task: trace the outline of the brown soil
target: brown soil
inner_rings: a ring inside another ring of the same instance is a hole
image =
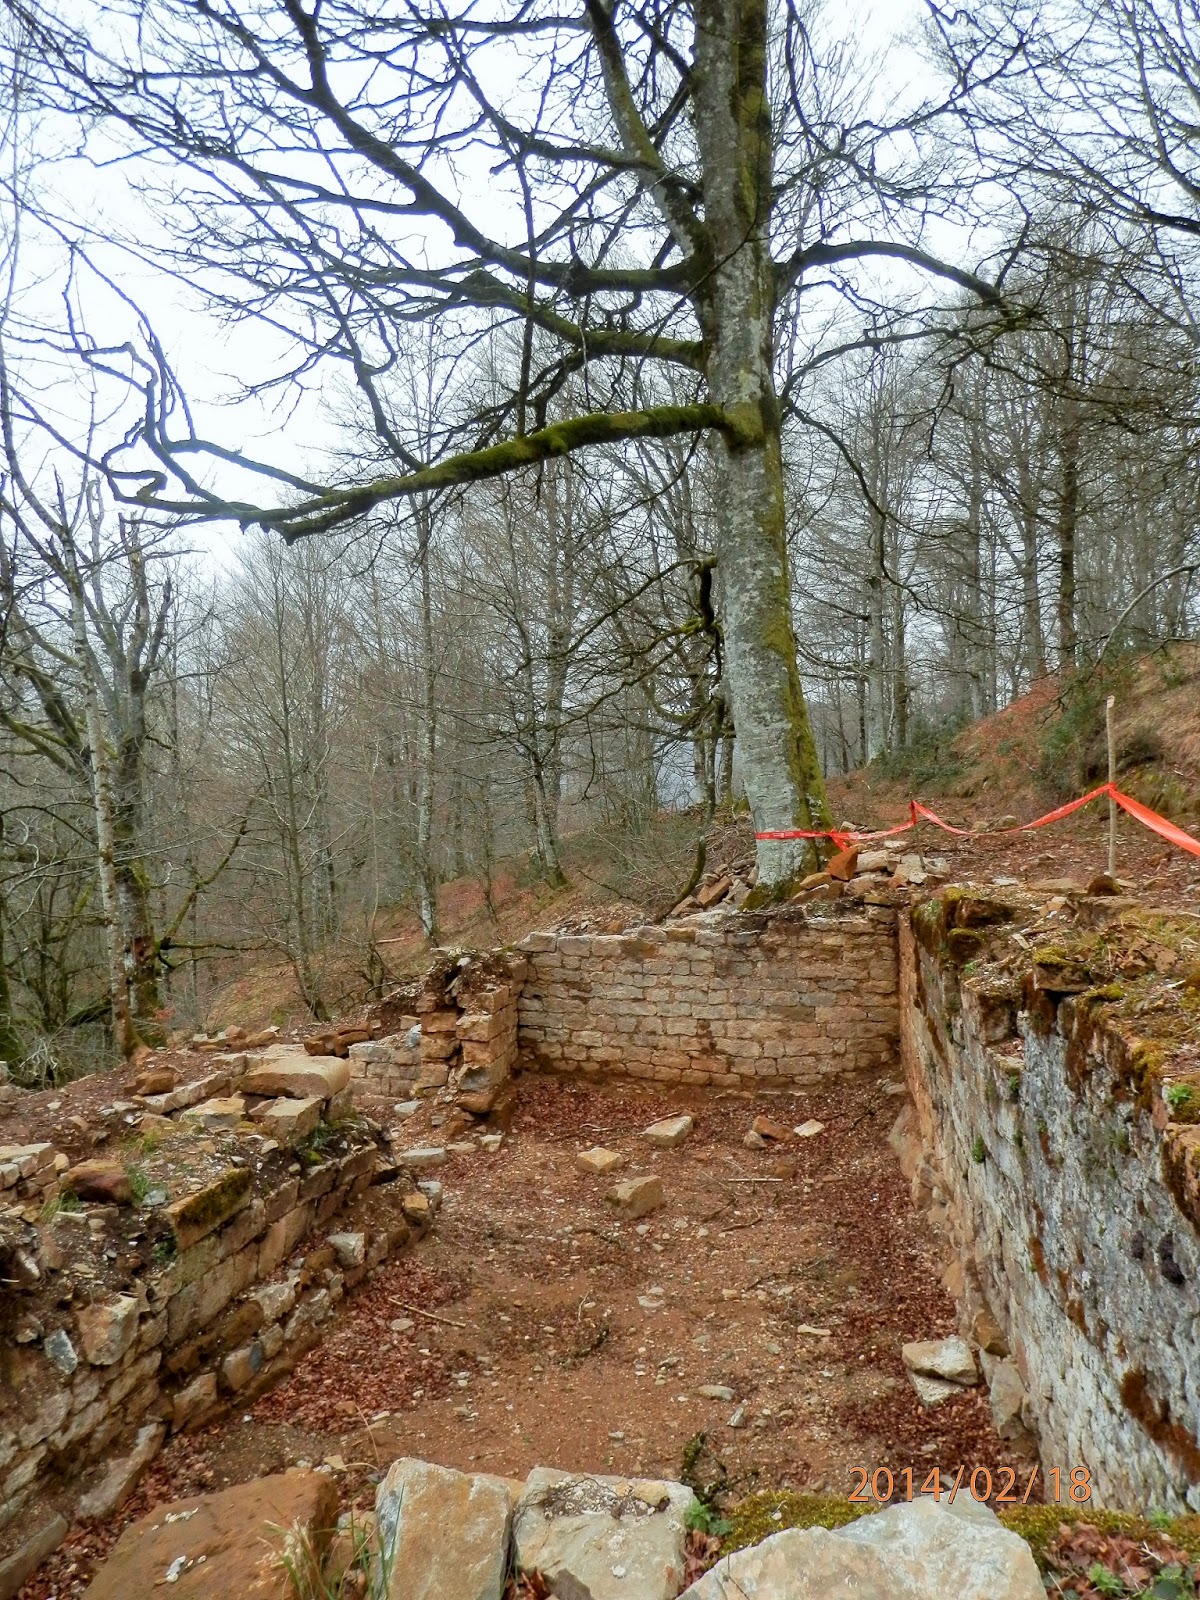
[[[78,1530],[22,1592],[23,1600],[75,1597],[125,1524],[164,1500],[282,1469],[299,1461],[330,1462],[342,1481],[344,1503],[370,1504],[375,1476],[398,1454],[417,1455],[460,1468],[523,1476],[533,1465],[677,1477],[690,1440],[707,1435],[695,1472],[734,1498],[762,1487],[852,1489],[854,1468],[999,1467],[1009,1458],[992,1428],[983,1388],[926,1412],[904,1377],[900,1344],[954,1331],[954,1305],[939,1285],[939,1248],[913,1211],[886,1135],[903,1101],[885,1077],[843,1082],[819,1093],[762,1099],[570,1085],[524,1076],[513,1128],[500,1152],[454,1156],[436,1172],[446,1198],[434,1230],[417,1250],[384,1267],[341,1311],[331,1331],[284,1385],[224,1422],[172,1440],[127,1505],[101,1530]],[[613,1180],[584,1175],[574,1164],[577,1151],[598,1142],[625,1153],[625,1174],[659,1173],[667,1204],[641,1223],[618,1220],[604,1197]],[[761,1152],[744,1149],[742,1137],[759,1110],[790,1127],[815,1116],[827,1131]],[[638,1134],[651,1120],[683,1109],[696,1115],[697,1131],[677,1150],[654,1152]],[[405,1126],[405,1144],[437,1138],[430,1107]],[[728,1385],[734,1402],[699,1397],[704,1384]],[[740,1405],[746,1425],[729,1426]]]

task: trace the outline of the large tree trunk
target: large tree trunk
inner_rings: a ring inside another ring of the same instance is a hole
[[[832,824],[798,671],[790,603],[779,413],[773,370],[774,272],[769,245],[772,136],[767,91],[767,14],[764,0],[698,0],[695,61],[697,133],[702,155],[704,218],[712,255],[712,271],[699,292],[701,320],[709,352],[706,375],[711,398],[735,421],[737,437],[725,436],[719,461],[718,540],[727,677],[747,794],[757,832],[828,827]],[[778,889],[819,858],[812,840],[758,840],[759,886]]]

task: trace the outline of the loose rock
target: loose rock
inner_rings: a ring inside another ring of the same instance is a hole
[[[606,1198],[627,1217],[633,1219],[647,1215],[662,1205],[665,1198],[661,1180],[655,1176],[645,1176],[630,1179],[618,1184]]]
[[[625,1164],[625,1157],[618,1152],[607,1149],[601,1146],[595,1146],[577,1154],[576,1165],[586,1172],[603,1175],[620,1168]]]
[[[960,1337],[951,1337],[943,1340],[911,1342],[902,1347],[901,1354],[905,1367],[912,1373],[969,1386],[979,1382],[979,1373],[969,1345]]]
[[[649,1142],[661,1148],[674,1148],[683,1142],[693,1131],[695,1125],[693,1116],[682,1114],[658,1121],[646,1128],[643,1135]]]
[[[123,1166],[113,1161],[92,1160],[83,1162],[69,1169],[63,1180],[64,1190],[75,1195],[81,1201],[105,1204],[132,1205],[133,1195],[131,1182]]]
[[[695,1502],[692,1490],[670,1481],[632,1481],[609,1477],[577,1476],[545,1468],[533,1469],[512,1518],[515,1560],[518,1573],[540,1572],[556,1595],[601,1600],[674,1600],[684,1576],[687,1511]]]

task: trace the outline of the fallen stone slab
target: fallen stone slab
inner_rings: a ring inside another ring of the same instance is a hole
[[[518,1573],[540,1572],[554,1594],[601,1600],[675,1600],[685,1572],[686,1516],[695,1499],[692,1491],[677,1482],[574,1475],[549,1468],[535,1468],[530,1474],[513,1516],[514,1559]]]
[[[576,1155],[576,1166],[586,1172],[603,1175],[620,1168],[625,1164],[625,1157],[620,1153],[601,1146],[595,1146]]]
[[[75,1513],[80,1520],[101,1520],[110,1516],[130,1494],[144,1470],[159,1452],[166,1432],[165,1425],[159,1422],[146,1424],[138,1431],[131,1449],[108,1465],[100,1478],[78,1501]]]
[[[141,1102],[148,1111],[166,1116],[174,1112],[196,1105],[205,1100],[226,1095],[231,1092],[235,1079],[240,1077],[240,1064],[237,1070],[227,1067],[208,1074],[203,1078],[179,1085],[166,1094],[141,1096]]]
[[[0,1558],[0,1600],[12,1600],[26,1581],[47,1558],[61,1545],[68,1531],[68,1523],[61,1514],[53,1514],[28,1534],[20,1545],[8,1555]]]
[[[319,1594],[318,1575],[309,1571],[309,1553],[319,1561],[335,1528],[338,1507],[336,1485],[332,1474],[299,1470],[255,1480],[209,1495],[197,1496],[161,1506],[125,1531],[86,1593],[86,1600],[126,1600],[169,1592],[173,1600],[213,1600],[214,1595],[239,1600],[295,1600],[297,1590],[287,1570],[288,1563],[298,1568],[300,1579]]]
[[[724,1558],[685,1592],[686,1600],[831,1600],[1026,1600],[1045,1600],[1045,1591],[1029,1547],[1018,1535],[1002,1527],[993,1512],[969,1498],[956,1498],[953,1506],[944,1498],[939,1502],[924,1498],[869,1515],[837,1531],[819,1528],[787,1530]]]
[[[395,1461],[375,1494],[380,1561],[375,1591],[382,1600],[501,1600],[506,1579],[513,1496],[504,1480],[488,1475],[468,1475],[410,1457]]]
[[[903,1363],[910,1373],[968,1386],[978,1383],[979,1373],[970,1347],[964,1339],[956,1336],[941,1340],[917,1341],[904,1344],[901,1351]]]
[[[687,1139],[694,1129],[695,1124],[693,1116],[682,1114],[655,1122],[644,1130],[643,1137],[652,1144],[661,1148],[674,1148]]]
[[[351,1069],[348,1061],[336,1057],[308,1056],[301,1053],[293,1056],[283,1055],[272,1057],[250,1067],[244,1075],[239,1086],[244,1094],[303,1099],[314,1097],[329,1099],[347,1087],[351,1080]]]
[[[395,1152],[395,1158],[398,1165],[410,1170],[422,1170],[434,1168],[445,1163],[448,1158],[445,1147],[416,1147],[409,1149]]]
[[[643,1176],[629,1179],[618,1184],[606,1197],[623,1215],[631,1219],[639,1218],[652,1212],[663,1204],[665,1197],[661,1180],[655,1176]]]
[[[220,1131],[235,1128],[245,1115],[245,1100],[240,1094],[206,1100],[181,1112],[179,1120],[183,1125],[201,1128],[207,1131]]]

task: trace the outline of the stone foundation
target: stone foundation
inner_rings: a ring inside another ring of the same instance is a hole
[[[107,1517],[171,1431],[193,1426],[249,1401],[279,1380],[315,1342],[339,1300],[383,1260],[429,1226],[431,1201],[401,1176],[366,1125],[350,1123],[331,1131],[322,1147],[304,1146],[297,1159],[276,1146],[227,1135],[225,1171],[171,1206],[141,1214],[105,1204],[49,1214],[10,1208],[0,1225],[0,1480],[0,1598],[16,1593],[31,1559],[48,1555],[74,1517]],[[55,1169],[52,1149],[48,1161],[29,1155],[33,1176]]]

